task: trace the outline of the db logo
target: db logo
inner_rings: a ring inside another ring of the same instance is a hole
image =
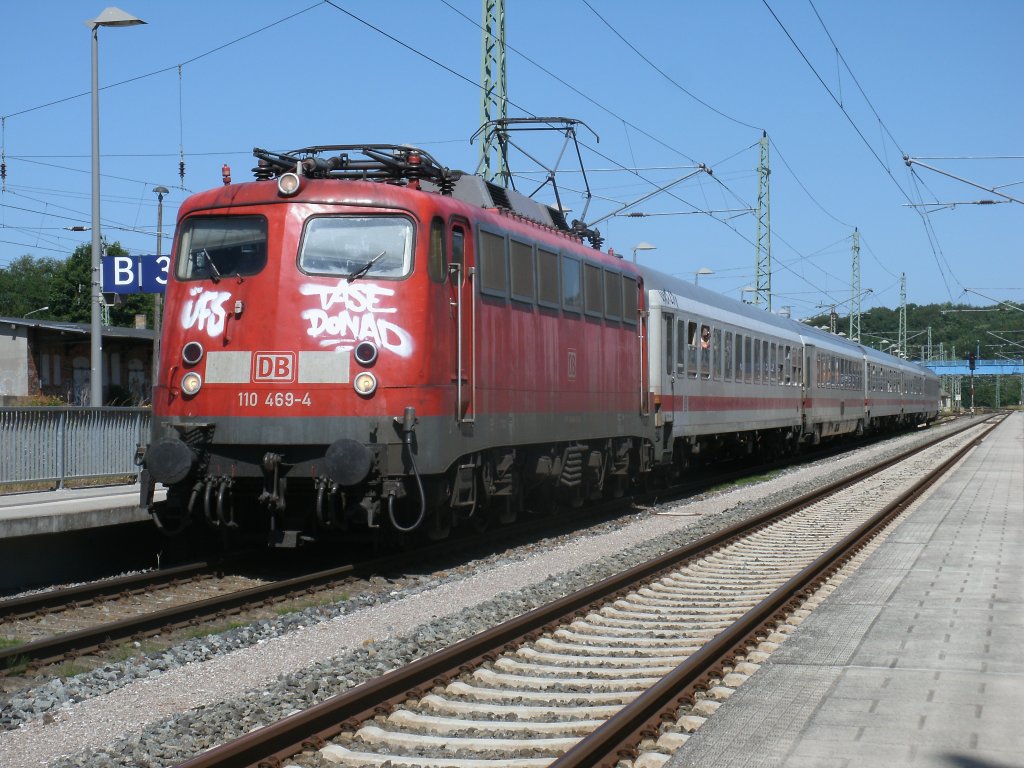
[[[292,382],[295,378],[295,352],[255,352],[253,359],[252,381]]]
[[[575,380],[577,376],[577,353],[575,349],[568,349],[568,368],[567,372],[569,380]]]

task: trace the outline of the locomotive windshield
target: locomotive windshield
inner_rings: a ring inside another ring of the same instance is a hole
[[[403,278],[411,272],[414,235],[413,224],[408,218],[396,216],[382,216],[366,217],[344,216],[340,217],[318,217],[310,219],[307,223],[299,256],[299,266],[305,272],[313,274],[332,275],[353,279],[362,278]]]
[[[267,222],[262,216],[203,216],[186,219],[182,225],[176,267],[176,276],[183,280],[197,280],[210,279],[217,281],[222,277],[255,275],[262,270],[267,260]]]

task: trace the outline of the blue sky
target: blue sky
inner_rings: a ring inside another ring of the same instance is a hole
[[[595,220],[704,164],[712,168],[628,210],[658,215],[612,218],[598,225],[609,246],[628,257],[639,242],[656,245],[637,258],[664,271],[688,277],[707,267],[701,285],[737,298],[754,282],[756,222],[758,143],[764,129],[770,139],[773,308],[791,305],[794,318],[817,314],[833,302],[843,315],[851,297],[851,243],[854,226],[861,232],[862,307],[899,305],[899,274],[906,272],[908,303],[1024,301],[1021,202],[971,203],[1004,199],[967,181],[1024,201],[1024,109],[1022,97],[1024,2],[738,0],[706,3],[602,0],[506,0],[508,116],[564,116],[582,120],[581,147],[593,195],[586,219]],[[170,233],[178,206],[188,194],[221,184],[221,164],[230,164],[235,182],[251,179],[253,146],[282,150],[318,144],[376,143],[415,144],[449,167],[475,170],[480,148],[468,140],[480,124],[480,0],[216,0],[122,0],[118,6],[147,21],[146,26],[100,29],[102,204],[104,235],[138,253],[156,252],[156,185],[166,186],[165,233]],[[0,267],[23,255],[64,257],[91,235],[63,228],[90,222],[90,32],[84,20],[98,16],[105,4],[53,0],[4,5],[0,74],[0,111],[7,176],[0,198]],[[582,180],[568,152],[559,167],[563,204],[583,214]],[[562,145],[551,133],[519,137],[530,154],[553,166]],[[522,192],[538,185],[535,164],[514,152],[510,164]],[[910,206],[922,203],[959,203],[952,208]],[[177,173],[181,152],[187,167],[183,182]],[[911,174],[901,155],[919,159]]]

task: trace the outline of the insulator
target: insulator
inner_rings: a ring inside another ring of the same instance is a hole
[[[179,162],[179,176],[183,183],[185,176],[185,163],[183,160]]]
[[[6,181],[6,163],[0,163],[0,181]]]
[[[231,170],[229,165],[223,163],[222,168],[222,177],[224,185],[231,185]]]
[[[268,161],[262,158],[260,158],[256,167],[251,170],[257,180],[270,180],[274,174]]]

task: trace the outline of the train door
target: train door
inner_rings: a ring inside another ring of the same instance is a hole
[[[816,391],[818,371],[817,366],[817,355],[816,348],[810,344],[806,344],[803,349],[804,361],[802,389],[802,426],[805,437],[811,434],[814,444],[820,443],[820,433],[815,430],[813,425],[817,420],[815,411],[814,396]]]
[[[456,386],[456,418],[459,423],[471,423],[475,421],[476,347],[476,336],[475,265],[468,221],[456,220],[451,223],[450,240],[451,246],[449,267],[451,290],[450,304],[452,308],[453,336],[455,344],[455,364],[454,379]]]
[[[674,420],[674,412],[676,405],[676,370],[674,358],[675,344],[675,314],[664,312],[662,316],[663,365],[661,367],[661,382],[663,422],[667,425],[666,433],[671,432],[671,424]]]

